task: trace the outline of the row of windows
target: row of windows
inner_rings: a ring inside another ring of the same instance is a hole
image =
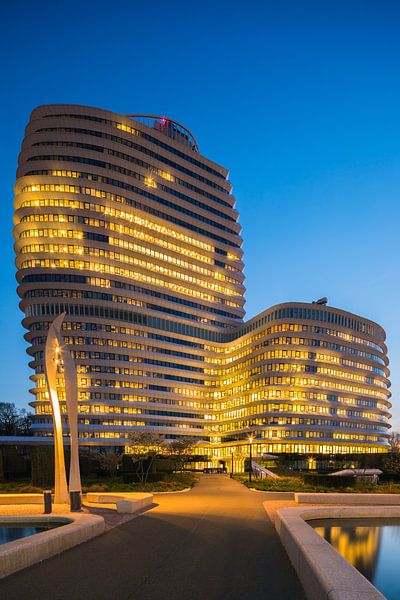
[[[232,420],[255,414],[274,415],[267,418],[269,424],[280,424],[289,422],[312,424],[316,424],[316,420],[308,416],[317,414],[339,416],[347,420],[338,422],[348,423],[348,419],[365,419],[369,421],[381,421],[387,424],[386,420],[375,413],[349,409],[343,409],[333,406],[280,403],[282,404],[262,403],[259,402],[255,404],[246,404],[242,407],[220,413],[218,420]],[[298,417],[292,417],[293,413],[302,415]]]
[[[106,264],[99,262],[93,262],[80,260],[52,258],[40,259],[36,258],[26,260],[19,263],[19,270],[43,268],[50,269],[64,269],[85,270],[94,273],[115,275],[146,283],[152,285],[165,287],[178,293],[185,294],[213,302],[219,302],[219,297],[214,296],[200,289],[176,284],[175,282],[161,279],[137,270],[128,269],[110,264]],[[222,328],[227,325],[221,324]],[[104,286],[109,288],[109,285]]]
[[[122,354],[111,352],[94,351],[72,350],[71,353],[74,359],[81,360],[102,360],[114,362],[139,362],[137,358],[133,357],[128,354]],[[184,364],[170,363],[166,361],[161,361],[144,358],[140,360],[140,364],[150,364],[154,366],[162,366],[173,369],[190,371],[198,373],[203,373],[203,369]],[[157,378],[181,381],[185,381],[189,383],[204,384],[204,381],[201,380],[163,373],[152,373],[139,370],[135,370],[133,374],[140,376],[147,377],[151,376]],[[34,361],[44,361],[44,350],[33,353]]]
[[[127,304],[150,308],[150,309],[177,315],[194,320],[201,320],[201,317],[188,313],[161,306],[150,304],[134,298],[101,292],[97,292],[88,290],[68,289],[52,289],[42,288],[40,289],[33,289],[29,290],[24,294],[24,298],[45,297],[83,298]],[[198,304],[195,308],[211,313],[217,314],[231,318],[237,318],[236,315],[221,310],[209,308]],[[184,302],[178,302],[182,305],[190,305]],[[168,296],[170,297],[172,302],[177,300],[170,296]],[[23,281],[26,283],[26,276]],[[191,303],[192,307],[196,303]],[[219,322],[213,322],[215,325]],[[157,297],[156,293],[153,295]],[[154,294],[148,294],[151,296]]]
[[[338,377],[341,379],[347,379],[364,383],[371,385],[377,385],[382,387],[386,387],[385,383],[371,377],[362,375],[355,373],[314,365],[301,364],[289,362],[290,363],[268,363],[257,366],[243,372],[239,372],[238,374],[227,379],[223,379],[220,383],[223,385],[228,385],[241,380],[245,380],[268,371],[281,372],[313,373],[318,374],[323,374],[329,377]]]
[[[78,316],[95,317],[103,319],[109,319],[113,321],[124,321],[128,323],[142,324],[155,329],[159,329],[170,332],[202,339],[207,339],[213,341],[217,341],[221,334],[215,331],[210,331],[189,325],[155,317],[144,315],[130,311],[98,306],[66,304],[61,303],[59,304],[33,304],[26,307],[26,317],[53,316],[66,312],[70,316]]]
[[[152,247],[147,247],[132,241],[125,240],[115,237],[110,237],[109,242],[111,246],[119,247],[132,252],[138,252],[147,256],[153,257],[165,262],[180,266],[184,269],[200,273],[219,281],[225,281],[237,285],[241,285],[238,280],[218,271],[209,269],[203,266],[196,265],[193,261],[189,261],[166,254],[157,250]]]
[[[96,181],[127,190],[152,201],[159,205],[162,205],[184,214],[196,220],[199,220],[211,226],[224,231],[239,238],[238,232],[218,222],[201,215],[163,198],[145,189],[108,177],[91,173],[67,170],[47,169],[29,171],[24,175],[29,176],[38,175],[85,179],[89,181]],[[201,229],[183,222],[171,215],[129,198],[125,198],[128,205],[148,213],[178,224],[228,244],[239,247],[238,243],[229,242],[226,238],[222,238],[213,234],[211,235],[209,231]]]
[[[385,337],[383,331],[367,323],[353,317],[349,317],[335,312],[332,312],[328,309],[318,309],[294,308],[286,307],[271,312],[251,323],[241,329],[241,336],[261,326],[270,321],[287,318],[291,318],[309,320],[316,320],[326,322],[367,334],[378,339],[384,341]],[[377,349],[381,350],[380,345],[374,344]],[[324,328],[321,328],[321,333],[324,333]],[[360,343],[366,343],[362,339]]]
[[[230,288],[186,274],[185,272],[174,270],[168,266],[164,266],[155,262],[149,262],[141,258],[132,255],[96,247],[67,244],[26,244],[20,248],[20,254],[36,254],[34,255],[54,253],[57,254],[87,256],[101,257],[126,264],[140,266],[148,271],[152,271],[163,275],[169,277],[192,283],[201,287],[202,286],[215,292],[227,295],[236,295],[234,291]],[[186,268],[213,280],[213,272],[206,269],[192,265],[192,268]],[[186,261],[171,260],[171,263],[179,267]],[[68,260],[64,259],[64,264],[61,260],[61,266],[68,266]]]
[[[254,380],[248,381],[242,385],[236,386],[228,390],[221,390],[219,393],[221,398],[226,398],[227,395],[238,394],[265,386],[278,385],[283,385],[301,387],[328,388],[350,392],[366,396],[375,396],[376,398],[387,399],[387,393],[362,387],[333,380],[328,381],[322,378],[314,379],[315,378],[280,376],[272,376],[270,377],[260,377]]]
[[[204,362],[204,356],[189,353],[176,350],[172,350],[161,346],[159,347],[136,342],[129,339],[102,338],[94,337],[70,336],[64,336],[64,343],[72,345],[84,345],[109,346],[123,348],[127,348],[160,354],[164,354],[188,359],[196,361]],[[31,338],[31,346],[45,345],[46,341],[46,336],[40,336]],[[140,358],[136,357],[136,362],[141,362]]]
[[[200,367],[197,367],[186,364],[178,363],[172,363],[155,359],[143,358],[141,359],[137,359],[139,363],[146,364],[157,366],[161,366],[173,369],[186,370],[199,373],[204,373],[204,369]]]
[[[121,137],[97,131],[79,128],[67,127],[53,127],[51,128],[42,128],[37,130],[37,133],[46,132],[69,133],[75,133],[82,135],[92,136],[104,139],[124,145],[159,161],[193,178],[198,180],[215,189],[227,195],[230,194],[226,189],[214,182],[172,160],[141,145]],[[35,143],[33,146],[42,145],[48,145],[49,142]],[[219,199],[220,203],[230,207],[229,203]],[[102,150],[104,146],[94,146]],[[87,143],[82,146],[92,146]],[[57,146],[61,142],[55,142]],[[61,144],[68,144],[68,142],[64,142]],[[80,147],[79,143],[76,147]]]
[[[188,182],[170,174],[149,163],[130,155],[104,147],[77,142],[55,141],[47,141],[33,144],[34,147],[43,146],[68,147],[87,149],[88,150],[105,154],[119,158],[123,160],[137,165],[152,172],[169,181],[174,182],[193,191],[198,194],[206,197],[219,204],[227,207],[232,210],[232,207],[230,203],[198,187],[193,185]],[[28,160],[59,160],[58,157],[39,157],[30,157]],[[235,220],[231,217],[226,217],[231,220]],[[95,164],[93,161],[87,164]],[[60,160],[69,160],[66,158]],[[227,191],[223,191],[226,195]],[[71,160],[74,161],[73,157]]]
[[[128,212],[111,206],[107,206],[98,202],[90,202],[66,198],[39,198],[32,200],[21,200],[19,209],[30,207],[36,208],[51,207],[69,208],[73,210],[82,210],[86,213],[95,212],[105,216],[120,219],[129,223],[133,223],[142,227],[196,247],[208,252],[225,253],[222,255],[227,256],[226,252],[212,246],[202,240],[143,217],[136,213]],[[23,187],[21,194],[33,192],[59,192],[77,194],[104,199],[123,204],[127,204],[126,197],[94,188],[68,185],[69,184],[37,184]],[[84,215],[75,216],[71,214],[66,215],[49,213],[41,210],[39,213],[24,215],[19,222],[44,222],[51,221],[87,224],[92,222],[96,224],[96,220]],[[122,225],[117,225],[110,221],[101,221],[103,227],[110,228],[114,226],[120,229]],[[129,229],[127,233],[131,235],[134,230]],[[238,260],[238,256],[233,258]]]
[[[340,421],[328,419],[290,417],[282,418],[275,420],[272,418],[264,418],[261,412],[256,425],[266,426],[270,428],[276,426],[297,426],[302,425],[305,427],[329,427],[341,429],[350,430],[350,435],[352,435],[352,429],[357,429],[368,433],[372,431],[376,433],[385,433],[387,430],[379,424],[357,423],[346,421]],[[212,426],[212,430],[221,432],[242,430],[255,425],[254,418],[240,420],[230,421]]]
[[[200,413],[192,413],[163,410],[150,410],[127,407],[100,405],[90,405],[78,404],[78,414],[96,414],[100,413],[105,414],[118,414],[125,418],[129,418],[128,415],[137,414],[156,416],[160,416],[190,419],[204,419],[204,415]],[[51,414],[51,408],[49,403],[45,404],[37,404],[35,407],[36,414]],[[66,415],[66,406],[62,404],[61,412]]]
[[[136,229],[111,221],[78,215],[55,214],[45,213],[25,215],[20,219],[20,223],[33,222],[47,222],[83,224],[88,226],[117,232],[119,243],[130,243],[126,240],[123,240],[121,236],[125,235],[136,240],[140,240],[148,243],[154,246],[160,247],[209,265],[215,265],[231,271],[235,271],[241,274],[241,270],[219,260],[214,259],[203,252],[201,253],[171,241],[163,239],[154,235],[153,231],[149,232],[147,228],[154,229],[164,229],[163,234],[168,230],[148,221],[144,223],[146,229]],[[82,239],[89,234],[80,229],[72,229],[34,228],[36,229],[24,229],[19,234],[19,238],[36,237],[57,237],[75,239]],[[101,241],[108,242],[110,236],[96,233],[90,235],[104,236],[105,240],[98,237],[92,238]],[[134,220],[139,221],[138,216]]]
[[[171,195],[191,204],[197,206],[207,212],[214,214],[222,219],[229,221],[236,222],[236,218],[232,216],[199,201],[192,197],[159,182],[157,184],[152,178],[118,165],[111,163],[85,157],[62,155],[39,155],[28,158],[28,162],[36,161],[51,162],[66,162],[77,163],[94,166],[110,171],[117,172],[142,182],[150,187],[159,189],[165,193]],[[169,203],[167,204],[158,197],[154,196],[160,204],[165,204],[176,210],[180,210],[180,206]],[[209,197],[213,200],[219,200],[214,196],[196,188],[196,192]],[[140,166],[152,167],[141,161],[134,161],[142,164]],[[197,213],[186,213],[192,216]]]
[[[271,350],[267,352],[260,352],[260,347],[258,353],[254,352],[252,357],[245,360],[236,361],[232,366],[217,369],[213,372],[223,375],[229,375],[237,371],[241,371],[251,365],[264,362],[267,360],[277,358],[290,358],[296,361],[300,360],[309,361],[326,362],[358,369],[367,370],[385,376],[385,372],[383,370],[363,362],[358,362],[334,355],[323,353],[312,352],[300,350],[281,349]],[[273,341],[268,339],[268,342]],[[269,344],[264,344],[268,347]],[[213,363],[214,361],[208,361]]]
[[[149,290],[137,285],[115,280],[110,280],[111,286],[119,289],[123,289],[159,298],[187,306],[197,309],[204,310],[211,313],[216,314],[230,318],[239,318],[235,314],[219,309],[213,308],[181,298],[160,292],[157,292],[153,290]],[[221,298],[219,303],[226,304],[230,303]]]
[[[324,391],[303,391],[299,389],[275,388],[271,386],[271,388],[260,390],[251,393],[225,399],[219,403],[220,409],[224,410],[240,406],[243,406],[266,399],[271,401],[270,408],[273,411],[278,411],[287,410],[290,412],[304,411],[321,412],[329,412],[333,409],[332,405],[338,407],[340,404],[360,407],[375,408],[381,408],[375,399],[370,399],[351,397],[329,393]],[[286,400],[290,400],[291,404],[285,404]],[[308,402],[304,405],[302,402]]]
[[[249,348],[247,352],[243,352],[237,359],[235,356],[236,369],[240,364],[239,360],[244,356],[255,354],[254,358],[248,359],[244,364],[248,362],[250,364],[257,361],[257,352],[259,353],[261,349],[272,346],[283,346],[284,350],[275,350],[275,353],[289,352],[289,355],[298,352],[304,354],[303,347],[309,347],[326,349],[359,357],[377,361],[384,364],[381,358],[364,351],[319,339],[313,338],[286,337],[280,336],[267,339],[261,343]],[[286,350],[287,346],[301,346],[302,350],[297,351]],[[373,371],[385,374],[379,369],[371,368]],[[354,366],[357,364],[352,361],[348,361]],[[316,353],[310,352],[311,355]],[[367,368],[366,364],[363,368]]]
[[[121,420],[109,419],[86,419],[78,418],[78,431],[85,425],[92,427],[114,426],[127,427],[142,427],[147,426],[154,427],[192,429],[202,429],[202,425],[187,423],[184,424],[171,422],[166,423],[164,422],[150,422],[146,423],[143,421],[122,422]],[[52,425],[52,420],[41,417],[41,418],[36,419],[36,423],[42,425]],[[120,437],[120,433],[114,433],[109,437]],[[96,437],[94,433],[90,433],[90,437]],[[65,419],[64,423],[66,426],[67,422]],[[105,437],[104,435],[99,437]]]
[[[385,361],[380,357],[351,346],[345,346],[341,344],[337,344],[320,338],[306,338],[293,336],[269,338],[258,344],[253,343],[266,337],[268,331],[278,329],[275,325],[274,327],[263,330],[250,338],[243,340],[237,344],[236,348],[248,348],[239,354],[234,354],[226,359],[227,363],[252,353],[262,347],[275,344],[312,346],[318,348],[328,348],[335,351],[344,352],[360,356],[364,356],[385,364]],[[383,354],[383,349],[372,342],[333,329],[322,328],[317,326],[303,326],[303,331],[341,338],[347,342],[372,347],[376,347]],[[283,324],[283,331],[289,329],[291,324]],[[323,333],[320,329],[324,329]]]
[[[354,440],[365,443],[386,443],[386,438],[372,435],[365,435],[349,433],[350,434],[335,434],[329,431],[321,432],[282,430],[271,430],[264,432],[263,438],[269,439],[306,438],[319,438],[325,441],[337,439],[341,439],[345,442],[350,443]],[[313,451],[317,453],[321,452],[325,454],[333,453],[348,452],[361,453],[365,451],[363,447],[353,447],[345,449],[341,446],[320,445],[322,446],[313,446]],[[310,451],[310,446],[288,445],[283,444],[275,447],[277,452],[295,452],[306,453]],[[246,440],[248,437],[248,431],[235,434],[221,436],[221,443],[225,443]]]
[[[64,321],[62,325],[62,331],[94,331],[120,334],[152,339],[166,343],[195,348],[202,349],[204,348],[203,344],[189,340],[167,336],[123,326],[112,324],[69,321]],[[49,328],[49,321],[42,321],[40,322],[33,322],[30,326],[30,331],[47,331]]]
[[[238,317],[231,313],[187,300],[178,297],[137,286],[133,284],[129,284],[115,280],[108,280],[110,287],[114,287],[118,289],[123,289],[158,298],[215,314],[237,319]],[[90,277],[66,274],[49,274],[40,273],[24,276],[22,280],[24,283],[49,282],[60,282],[97,285]],[[72,295],[72,297],[78,297],[79,292],[76,290],[52,290],[43,289],[39,290],[30,290],[24,295],[26,297]],[[114,297],[109,294],[98,292],[85,292],[85,297],[95,298],[103,300],[108,300]]]
[[[113,120],[97,117],[90,115],[64,114],[53,114],[51,115],[43,115],[43,118],[65,118],[81,120],[85,120],[105,124],[144,139],[185,160],[221,179],[225,179],[225,177],[218,171],[210,167],[206,164],[193,157],[188,153],[185,153],[151,135],[132,126],[126,125]]]
[[[236,237],[239,237],[236,232],[207,218],[187,210],[157,196],[145,190],[118,180],[98,175],[73,171],[63,170],[37,170],[26,173],[27,176],[32,175],[41,175],[63,177],[70,179],[71,177],[85,179],[89,181],[98,181],[116,187],[122,188],[148,198],[159,204],[169,206],[194,218],[231,233]],[[182,220],[174,216],[127,197],[118,196],[126,204],[136,209],[168,221],[205,236],[233,247],[240,248],[241,243],[232,241],[226,238]],[[41,189],[46,187],[46,184],[38,184],[31,186],[26,186],[26,188],[31,188],[31,191],[46,191]],[[87,190],[93,189],[85,186],[68,186],[74,189],[72,193],[86,193],[77,191],[78,189]],[[50,186],[54,185],[54,191],[60,191],[61,183],[59,187],[55,184],[47,184]]]
[[[359,344],[364,344],[368,346],[375,346],[372,342],[356,336],[332,329],[324,328],[318,326],[293,323],[280,323],[269,327],[254,335],[249,339],[243,340],[237,344],[233,344],[231,348],[224,348],[210,347],[209,350],[215,352],[225,352],[226,355],[220,355],[212,359],[212,362],[223,365],[236,361],[264,347],[269,345],[271,340],[266,340],[258,344],[254,344],[257,340],[262,339],[267,335],[277,332],[304,332],[315,333],[337,337]],[[364,357],[385,364],[385,361],[379,356],[351,346],[346,346],[321,339],[312,338],[309,345],[325,348],[340,352],[348,353]],[[301,344],[307,345],[305,338],[289,337],[284,338],[274,338],[275,340],[282,339],[288,340],[286,343],[290,344],[292,339],[294,344],[299,339]],[[246,348],[238,354],[237,349]],[[382,352],[382,348],[378,346],[379,351]]]

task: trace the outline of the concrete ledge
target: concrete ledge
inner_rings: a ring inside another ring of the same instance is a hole
[[[98,515],[78,514],[67,513],[54,516],[31,516],[27,515],[21,516],[0,516],[0,527],[2,524],[25,523],[38,525],[52,523],[66,523],[63,526],[10,542],[0,546],[0,579],[43,560],[88,540],[104,532],[105,526],[104,519]]]
[[[384,600],[385,598],[368,580],[339,554],[328,542],[318,535],[306,521],[315,519],[336,518],[359,518],[400,517],[400,507],[395,506],[379,507],[332,507],[294,508],[285,508],[277,511],[276,527],[282,542],[303,586],[309,600]],[[266,510],[266,501],[263,506]]]
[[[265,494],[266,498],[270,501],[281,500],[294,500],[294,492],[279,492],[271,491],[259,490],[255,488],[248,488],[250,491],[257,492]]]
[[[188,487],[181,490],[165,491],[158,491],[154,492],[154,496],[155,495],[172,494],[185,493],[190,491],[194,488],[190,487]]]
[[[129,514],[137,512],[138,508],[137,505],[137,501],[129,500],[120,500],[115,503],[117,504],[116,505],[117,513],[124,514]]]
[[[37,493],[29,493],[25,494],[21,493],[8,493],[6,494],[0,494],[0,505],[6,505],[29,504],[43,504],[43,494]]]
[[[400,505],[400,494],[383,494],[331,493],[295,493],[295,501],[299,504],[331,504],[354,505]]]
[[[153,494],[143,493],[128,492],[126,493],[86,493],[86,499],[88,502],[104,504],[116,504],[118,513],[118,504],[122,501],[130,501],[132,509],[128,512],[136,512],[145,508],[153,504]]]

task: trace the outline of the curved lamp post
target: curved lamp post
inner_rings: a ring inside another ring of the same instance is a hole
[[[61,331],[61,326],[66,314],[65,312],[55,318],[49,328],[45,349],[45,363],[46,379],[53,415],[55,459],[55,503],[65,504],[69,501],[66,478],[63,439],[61,411],[56,384],[58,366],[62,360],[64,368],[65,393],[70,435],[70,461],[69,490],[75,506],[70,508],[80,508],[81,483],[80,476],[78,444],[77,413],[78,402],[77,395],[77,382],[75,366],[70,351],[64,343]],[[77,506],[77,496],[79,496],[79,506]]]

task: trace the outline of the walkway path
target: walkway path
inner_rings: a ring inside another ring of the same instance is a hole
[[[0,597],[6,600],[47,600],[259,600],[305,600],[302,588],[275,531],[262,506],[266,495],[248,490],[245,486],[224,476],[204,474],[191,492],[155,496],[157,507],[91,541],[14,575],[0,582]]]

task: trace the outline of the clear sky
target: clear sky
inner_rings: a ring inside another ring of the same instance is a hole
[[[386,328],[391,359],[394,427],[400,429],[399,389],[400,349],[400,260],[400,68],[399,1],[311,1],[227,0],[127,2],[37,0],[33,2],[16,0],[3,6],[0,27],[1,180],[2,215],[0,220],[1,268],[1,334],[0,353],[1,399],[24,406],[28,403],[29,370],[16,291],[12,234],[13,186],[19,148],[31,109],[43,103],[78,103],[109,109],[116,112],[163,114],[184,123],[195,134],[203,154],[229,168],[243,228],[246,269],[247,313],[249,317],[273,304],[285,301],[309,301],[327,295],[330,305],[349,310],[378,322]]]

